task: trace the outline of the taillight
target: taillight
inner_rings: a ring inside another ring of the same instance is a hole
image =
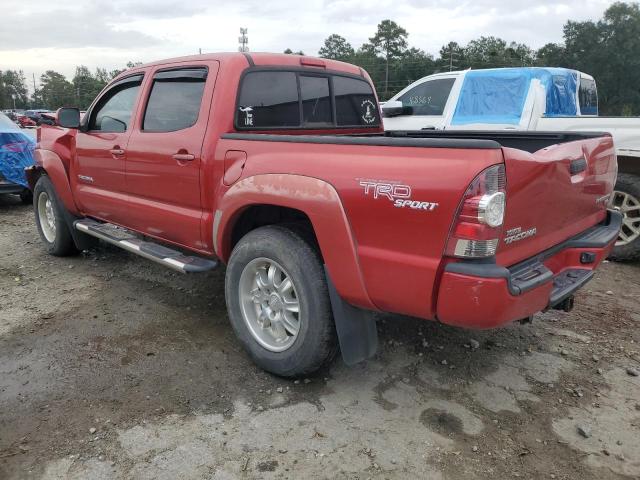
[[[489,257],[495,255],[502,232],[506,201],[506,180],[504,164],[499,164],[486,169],[475,178],[466,191],[457,212],[452,231],[445,250],[445,255],[465,258],[476,258]]]

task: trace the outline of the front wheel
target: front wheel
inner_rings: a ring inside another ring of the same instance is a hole
[[[632,260],[640,258],[640,177],[630,174],[623,173],[619,175],[609,204],[609,208],[619,211],[623,216],[623,222],[620,233],[611,256],[612,259],[619,260]]]
[[[48,253],[55,256],[66,256],[78,253],[64,217],[64,207],[58,199],[51,181],[45,174],[39,178],[34,189],[34,204],[35,218],[38,231]]]
[[[287,377],[296,377],[314,372],[330,361],[336,353],[337,341],[324,270],[316,250],[297,232],[283,226],[265,226],[252,231],[240,240],[233,251],[227,267],[225,283],[226,302],[231,323],[240,341],[256,364],[274,374]]]

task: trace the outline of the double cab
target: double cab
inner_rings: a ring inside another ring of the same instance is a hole
[[[230,53],[192,56],[146,64],[123,72],[100,93],[81,120],[77,109],[61,108],[53,125],[39,128],[35,167],[28,170],[37,227],[46,249],[53,255],[68,255],[91,246],[96,238],[173,269],[194,275],[226,264],[225,293],[230,322],[243,346],[259,366],[281,376],[298,376],[317,370],[340,350],[349,365],[374,354],[378,335],[371,311],[392,312],[474,329],[499,327],[550,308],[571,309],[574,292],[592,277],[595,269],[610,252],[620,228],[621,215],[606,208],[616,177],[616,159],[611,135],[595,133],[495,132],[384,132],[375,91],[366,72],[355,65],[295,55]]]

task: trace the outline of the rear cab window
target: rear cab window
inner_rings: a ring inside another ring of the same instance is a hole
[[[301,70],[289,71],[279,70],[248,70],[241,79],[236,108],[235,125],[237,130],[284,129],[324,129],[381,127],[378,106],[372,87],[365,79],[347,74]]]

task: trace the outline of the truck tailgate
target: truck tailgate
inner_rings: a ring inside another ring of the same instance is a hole
[[[606,205],[615,183],[617,171],[615,152],[612,138],[607,135],[583,139],[548,146],[532,153],[513,148],[503,147],[507,181],[506,211],[503,234],[496,256],[499,265],[509,266],[531,257],[568,239],[603,220],[606,215]]]

